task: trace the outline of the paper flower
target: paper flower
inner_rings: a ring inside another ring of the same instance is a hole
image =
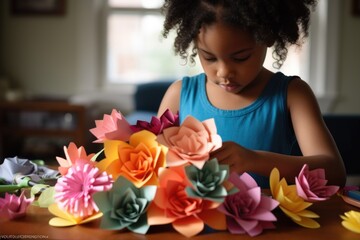
[[[224,182],[228,177],[229,168],[228,165],[219,165],[217,159],[215,158],[206,162],[202,169],[198,169],[196,166],[190,165],[185,167],[186,174],[192,186],[186,187],[186,192],[189,197],[198,197],[203,198],[220,203],[224,201],[224,200],[227,195],[227,191],[223,185]]]
[[[120,176],[124,176],[136,186],[139,188],[145,185],[158,185],[158,169],[165,166],[165,159],[167,148],[156,141],[156,136],[152,133],[143,129],[142,131],[133,134],[130,138],[129,143],[121,141],[107,141],[104,143],[105,149],[105,154],[106,158],[99,162],[97,166],[102,170],[107,172],[112,175],[115,181]]]
[[[130,136],[133,132],[130,127],[129,123],[127,121],[120,112],[118,112],[114,109],[113,108],[111,115],[104,114],[103,120],[97,120],[95,121],[96,127],[91,129],[90,128],[90,132],[98,138],[93,142],[95,143],[102,143],[106,140],[115,140],[128,141],[128,140]]]
[[[158,136],[158,142],[170,148],[166,158],[166,162],[168,167],[183,165],[187,163],[190,163],[201,169],[206,161],[209,160],[210,152],[211,152],[221,147],[222,143],[221,137],[217,134],[217,130],[215,124],[214,119],[209,119],[202,122],[189,115],[179,127],[172,127],[164,129],[163,134]]]
[[[59,207],[56,203],[51,205],[48,208],[49,212],[56,216],[56,217],[50,219],[49,221],[49,225],[56,227],[67,227],[76,225],[80,224],[84,224],[102,217],[103,214],[101,212],[97,212],[89,216],[83,218],[81,217],[77,217],[71,214],[64,210],[59,208]]]
[[[146,121],[138,120],[136,124],[137,125],[131,125],[131,129],[135,132],[137,132],[143,130],[147,130],[157,135],[161,134],[163,131],[163,129],[174,126],[179,126],[179,118],[178,114],[174,114],[168,109],[158,118],[154,116],[151,119],[150,123]]]
[[[256,236],[262,233],[264,229],[269,229],[276,228],[272,222],[277,220],[271,211],[277,207],[279,203],[271,198],[262,194],[261,189],[253,178],[248,173],[244,173],[239,177],[237,173],[232,173],[229,180],[239,190],[235,194],[227,195],[223,204],[218,209],[227,216],[227,224],[229,232],[233,234],[243,234],[247,233],[251,236]]]
[[[99,192],[94,194],[93,198],[103,215],[101,223],[101,228],[116,230],[120,230],[126,228],[136,233],[145,234],[149,228],[146,211],[156,192],[156,186],[146,186],[139,188],[137,188],[125,178],[119,177],[115,182],[112,189],[106,192]]]
[[[20,195],[21,196],[17,196],[14,194],[5,193],[5,197],[4,198],[0,198],[0,218],[15,219],[23,217],[26,215],[26,211],[29,205],[33,202],[34,198],[26,198],[23,190]]]
[[[360,212],[351,210],[352,211],[345,212],[345,216],[343,215],[339,216],[344,220],[341,223],[345,228],[353,232],[358,233],[360,234]]]
[[[45,166],[39,165],[27,159],[15,157],[11,158],[5,158],[3,163],[0,166],[0,178],[4,180],[6,184],[13,184],[16,180],[16,178],[20,179],[25,176],[30,178],[34,182],[40,182],[42,179],[57,178],[59,174],[59,172],[55,170],[49,168]],[[18,185],[18,188],[14,185],[16,189],[23,187]]]
[[[284,178],[280,179],[280,174],[277,168],[275,168],[271,171],[270,178],[270,188],[273,198],[279,202],[280,209],[296,223],[304,227],[311,228],[319,228],[320,226],[316,221],[311,218],[318,218],[319,216],[313,212],[305,209],[312,205],[312,203],[307,202],[303,199],[297,194],[296,185],[291,185],[289,186]]]
[[[305,201],[314,202],[327,200],[331,196],[335,194],[339,190],[339,186],[326,186],[327,182],[325,178],[325,173],[324,169],[316,169],[309,171],[308,165],[305,163],[298,176],[295,178],[297,191],[298,195],[304,199]]]
[[[172,223],[174,229],[185,236],[189,237],[194,236],[203,230],[204,226],[204,223],[215,229],[222,230],[226,229],[226,225],[225,216],[216,209],[217,203],[205,199],[189,197],[186,193],[185,189],[190,185],[186,177],[183,167],[173,167],[160,169],[159,178],[160,182],[154,199],[148,210],[148,221],[149,225],[156,225]]]
[[[78,163],[70,168],[65,176],[59,178],[55,186],[55,200],[61,209],[67,212],[77,218],[86,218],[99,211],[99,210],[92,197],[93,193],[101,191],[108,191],[112,186],[112,178],[106,172],[102,172],[97,168],[88,163]]]
[[[67,172],[70,167],[75,164],[77,160],[88,161],[86,162],[91,162],[92,157],[95,155],[94,153],[87,155],[86,150],[82,147],[77,148],[76,144],[72,142],[71,142],[68,147],[64,146],[64,151],[66,158],[66,159],[60,157],[56,157],[57,160],[60,166],[59,165],[58,169],[61,175],[66,175]]]

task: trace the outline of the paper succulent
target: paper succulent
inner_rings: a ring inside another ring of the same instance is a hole
[[[343,220],[341,224],[342,224],[342,226],[351,231],[360,234],[360,212],[352,210],[344,213],[346,214],[340,216]]]
[[[297,190],[295,185],[288,185],[285,179],[283,177],[280,181],[280,174],[277,168],[275,168],[271,171],[270,178],[270,188],[273,198],[279,202],[280,209],[296,223],[304,227],[311,228],[319,228],[320,224],[311,218],[318,218],[319,216],[310,210],[306,210],[312,203],[307,202],[297,194]]]
[[[139,120],[137,121],[136,125],[131,125],[131,129],[135,132],[137,132],[143,130],[147,130],[155,134],[156,135],[158,135],[162,133],[164,129],[174,126],[179,126],[179,118],[178,114],[173,114],[168,108],[160,117],[160,118],[154,116],[152,117],[150,122]]]
[[[324,169],[315,169],[310,171],[306,163],[301,170],[297,178],[295,178],[297,191],[298,195],[304,199],[305,201],[314,202],[327,200],[331,196],[338,192],[339,188],[338,186],[326,186],[327,182],[325,178],[325,173]]]
[[[133,132],[130,127],[130,125],[121,113],[113,109],[111,115],[104,114],[103,120],[97,120],[95,121],[96,127],[91,129],[90,128],[90,132],[98,138],[93,142],[97,143],[102,143],[106,140],[115,140],[128,141],[128,140],[130,136]]]
[[[93,198],[103,215],[101,223],[101,228],[116,230],[120,230],[126,228],[136,233],[145,234],[149,228],[147,221],[147,210],[150,203],[153,199],[155,195],[157,187],[155,185],[138,188],[124,177],[119,177],[115,182],[111,190],[106,192],[99,192],[94,194]]]
[[[105,172],[101,172],[98,168],[88,163],[78,163],[71,167],[66,175],[59,178],[55,186],[55,202],[58,204],[59,208],[67,212],[77,218],[83,219],[93,215],[99,211],[98,207],[93,200],[92,196],[95,192],[111,190],[113,180],[112,177]]]
[[[221,203],[227,195],[227,191],[223,185],[224,181],[228,178],[229,169],[228,165],[219,165],[217,159],[215,158],[206,162],[202,169],[200,169],[192,165],[186,166],[185,169],[187,177],[191,183],[192,186],[186,187],[186,192],[189,197],[198,197]]]
[[[82,146],[78,148],[75,143],[71,142],[68,147],[64,146],[64,151],[66,158],[56,157],[57,160],[60,166],[59,165],[58,169],[61,175],[66,175],[67,172],[69,168],[79,160],[90,162],[91,162],[92,157],[96,154],[91,154],[87,155],[85,148],[83,147]]]
[[[106,158],[99,162],[97,166],[102,170],[107,172],[112,175],[115,181],[120,176],[124,176],[137,187],[141,187],[144,185],[158,185],[158,176],[157,172],[160,167],[164,167],[166,163],[165,158],[167,152],[167,148],[156,141],[156,135],[146,130],[142,130],[131,135],[129,143],[121,141],[105,141],[104,145],[105,147],[105,154]]]
[[[190,184],[186,178],[183,166],[179,167],[165,168],[160,169],[159,178],[160,182],[154,199],[148,210],[148,221],[149,225],[158,225],[171,223],[174,229],[185,236],[189,237],[194,236],[203,230],[205,223],[213,229],[222,230],[226,230],[226,225],[225,216],[216,209],[219,203],[200,198],[189,197],[185,190]]]
[[[26,215],[26,211],[29,205],[33,202],[34,198],[26,198],[23,190],[20,195],[21,196],[18,196],[14,194],[5,193],[5,197],[4,198],[0,198],[0,218],[15,219],[23,217]]]
[[[211,152],[221,147],[222,143],[222,138],[218,135],[214,119],[209,119],[202,122],[189,115],[179,127],[172,127],[164,129],[163,134],[158,136],[158,141],[169,148],[169,151],[166,157],[166,162],[168,167],[183,165],[189,163],[201,169],[210,156]]]
[[[262,194],[261,189],[253,178],[248,173],[244,173],[240,176],[236,173],[232,173],[229,179],[229,181],[239,190],[235,193],[227,196],[223,204],[218,209],[226,215],[227,221],[227,226],[230,233],[235,234],[243,234],[247,233],[251,236],[256,236],[262,233],[264,229],[269,229],[276,228],[272,222],[277,220],[271,211],[277,207],[279,203],[271,198]]]

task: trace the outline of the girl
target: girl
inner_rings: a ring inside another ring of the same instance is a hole
[[[275,166],[289,182],[293,181],[304,164],[308,164],[310,169],[324,168],[330,184],[345,186],[346,176],[343,162],[335,143],[324,122],[316,99],[310,87],[299,76],[286,76],[280,72],[272,72],[263,66],[268,47],[274,47],[275,64],[280,68],[287,55],[287,47],[292,44],[301,44],[301,40],[307,36],[311,9],[316,5],[316,0],[181,0],[165,0],[163,7],[165,19],[163,36],[166,37],[172,29],[178,33],[174,43],[175,52],[184,59],[194,62],[194,57],[198,54],[204,73],[174,82],[167,91],[159,108],[159,116],[168,108],[173,112],[179,111],[181,122],[189,115],[202,121],[209,118],[214,118],[220,135],[223,140],[223,146],[211,155],[222,164],[228,164],[231,171],[251,173],[260,186],[267,187],[269,173]],[[291,156],[291,150],[296,139],[304,156]]]

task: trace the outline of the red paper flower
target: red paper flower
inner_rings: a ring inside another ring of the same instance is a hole
[[[164,129],[174,126],[179,126],[179,118],[178,114],[174,114],[168,109],[160,116],[162,117],[158,118],[154,116],[152,117],[150,122],[139,120],[137,121],[136,125],[132,125],[130,126],[133,131],[136,132],[143,130],[147,130],[155,134],[156,135],[158,135],[162,133]]]
[[[34,201],[34,198],[29,198],[29,199],[25,197],[24,191],[22,191],[20,196],[17,196],[14,194],[5,193],[5,198],[0,198],[0,217],[4,217],[9,219],[13,219],[20,218],[26,215],[26,211],[28,206]]]
[[[133,132],[131,129],[129,124],[122,114],[114,109],[113,108],[111,115],[104,114],[103,120],[95,120],[96,128],[94,128],[90,129],[90,132],[98,138],[93,142],[97,143],[102,143],[106,140],[117,140],[128,141],[128,140],[130,136]]]

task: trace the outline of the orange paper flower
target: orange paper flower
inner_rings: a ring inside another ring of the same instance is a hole
[[[154,199],[148,210],[148,225],[158,225],[172,223],[174,229],[185,236],[190,237],[194,236],[202,231],[205,223],[211,227],[218,230],[226,230],[226,220],[225,215],[220,212],[215,208],[219,205],[219,203],[200,198],[189,197],[185,190],[190,184],[186,178],[183,166],[179,167],[166,168],[162,168],[159,173],[160,185],[158,188]]]
[[[114,181],[120,176],[123,176],[133,183],[137,188],[146,185],[158,185],[158,169],[165,166],[165,157],[167,152],[167,148],[156,141],[156,135],[146,130],[144,130],[131,135],[129,143],[121,141],[105,141],[104,145],[105,147],[105,159],[99,162],[97,166],[102,170],[112,174]]]
[[[218,135],[214,119],[209,119],[202,122],[189,115],[179,127],[172,127],[164,129],[163,134],[158,136],[158,141],[169,148],[169,152],[166,157],[167,165],[170,167],[183,165],[187,163],[190,163],[201,169],[205,163],[209,158],[210,152],[211,152],[221,147],[222,143],[222,138]]]

